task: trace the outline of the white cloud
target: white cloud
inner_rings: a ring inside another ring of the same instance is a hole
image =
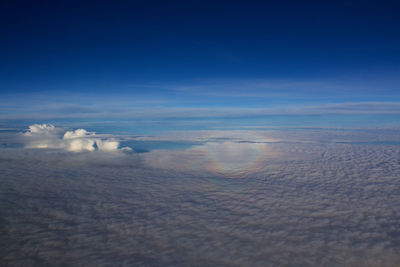
[[[99,150],[106,151],[112,151],[117,150],[119,145],[119,141],[113,140],[97,140],[96,143]]]
[[[50,124],[36,124],[29,126],[29,130],[26,134],[26,135],[30,135],[38,133],[47,134],[55,131],[55,126],[54,126]]]
[[[119,142],[117,139],[113,138],[104,139],[97,135],[93,132],[89,132],[83,129],[79,129],[72,131],[67,131],[62,135],[63,130],[50,124],[34,124],[34,125],[29,126],[28,132],[24,133],[25,142],[25,146],[29,148],[56,148],[74,152],[93,151],[97,150],[109,152],[121,150],[127,151],[132,149],[127,146],[119,150]]]
[[[67,131],[64,135],[63,139],[70,139],[86,137],[93,136],[95,135],[95,133],[89,132],[83,129],[78,129],[74,131]]]
[[[29,148],[62,148],[63,145],[60,138],[60,133],[62,129],[58,129],[54,126],[50,124],[35,124],[31,125],[26,133],[24,133],[25,141],[25,146]]]
[[[95,133],[87,132],[86,130],[82,129],[78,129],[74,131],[68,131],[64,133],[63,140],[64,142],[68,151],[78,152],[85,151],[94,151],[95,149],[95,144],[97,139],[95,139]],[[116,148],[115,150],[118,149],[118,144]]]

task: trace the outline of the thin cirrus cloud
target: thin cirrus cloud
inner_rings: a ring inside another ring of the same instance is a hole
[[[171,118],[232,117],[254,116],[275,115],[325,115],[329,114],[356,115],[379,115],[400,114],[400,102],[395,101],[393,102],[358,102],[334,103],[307,105],[283,105],[271,107],[233,107],[229,106],[225,107],[162,107],[158,106],[140,107],[132,107],[128,106],[122,107],[112,106],[107,110],[101,109],[94,109],[90,112],[60,113],[57,107],[52,107],[42,111],[31,110],[25,113],[17,113],[11,114],[5,111],[0,117],[0,121],[19,120],[52,119],[111,118],[125,119],[123,118],[142,119]]]
[[[102,138],[94,132],[89,132],[83,129],[79,129],[72,131],[63,131],[63,129],[58,128],[51,124],[33,124],[35,125],[30,125],[28,131],[23,135],[26,148],[37,148],[44,149],[48,148],[57,149],[61,149],[73,152],[96,151],[113,152],[121,150],[132,150],[128,147],[119,148],[119,141],[114,138]]]
[[[127,119],[144,120],[150,121],[160,119],[235,118],[277,115],[400,115],[400,100],[398,96],[398,75],[393,74],[382,77],[375,74],[366,80],[365,77],[349,77],[311,78],[307,80],[285,79],[280,80],[272,79],[222,79],[182,81],[177,83],[165,82],[158,82],[131,84],[115,84],[114,88],[107,88],[94,94],[89,85],[86,93],[78,92],[74,89],[67,89],[63,92],[38,91],[30,93],[24,92],[0,95],[0,123],[22,120],[31,124],[41,120],[55,120],[60,119],[75,120],[80,119],[91,120],[98,119],[115,121]]]

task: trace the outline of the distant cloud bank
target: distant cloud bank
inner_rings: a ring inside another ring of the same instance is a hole
[[[132,150],[128,147],[119,148],[119,141],[115,138],[102,138],[94,132],[89,132],[83,129],[79,129],[72,131],[64,131],[63,129],[57,128],[51,124],[33,124],[35,125],[30,125],[28,131],[24,135],[25,146],[29,148],[45,148],[62,149],[73,152],[96,151],[96,150],[101,151],[110,152],[122,150]]]

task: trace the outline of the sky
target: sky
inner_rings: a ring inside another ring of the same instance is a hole
[[[241,141],[254,141],[255,131],[268,131],[273,135],[273,130],[332,129],[348,130],[361,129],[400,129],[400,11],[400,4],[395,1],[175,1],[121,1],[111,4],[107,1],[2,1],[0,8],[0,37],[0,129],[26,133],[25,140],[14,141],[29,148],[56,148],[71,151],[115,150],[122,149],[126,142],[134,145],[133,149],[147,151],[156,144],[136,142],[132,135],[167,135],[175,141],[177,136],[190,145],[200,140],[185,139],[196,131],[209,131],[214,138],[226,138],[236,131],[243,131],[245,138]],[[385,141],[398,142],[392,137]],[[177,146],[163,143],[169,148]]]
[[[52,1],[28,2],[2,1],[1,6],[1,18],[0,67],[0,120],[3,126],[8,124],[29,125],[37,122],[76,125],[82,122],[94,125],[97,120],[117,124],[142,122],[147,125],[124,130],[152,132],[158,130],[169,130],[169,124],[176,130],[185,121],[183,129],[208,127],[211,120],[218,126],[233,127],[275,126],[296,127],[300,126],[337,127],[393,127],[399,125],[400,103],[400,19],[398,15],[400,4],[395,1],[278,1],[121,1],[112,5],[106,1]]]

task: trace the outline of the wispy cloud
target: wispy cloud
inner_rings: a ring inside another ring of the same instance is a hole
[[[278,80],[266,79],[215,79],[213,80],[202,80],[177,83],[155,82],[144,84],[127,84],[124,89],[116,89],[115,91],[94,93],[65,92],[56,94],[49,92],[10,94],[1,96],[0,105],[0,120],[5,126],[8,122],[23,121],[25,125],[38,122],[48,122],[57,123],[61,120],[78,122],[83,120],[90,121],[100,120],[113,122],[126,120],[158,123],[169,119],[186,120],[190,122],[197,122],[211,119],[214,120],[282,115],[400,115],[400,100],[393,81],[389,84],[381,83],[378,87],[377,82],[369,84],[365,82],[340,80],[336,81],[325,79],[293,80],[285,79]],[[252,126],[250,121],[247,125]]]
[[[183,82],[153,82],[142,84],[132,84],[126,86],[135,90],[149,89],[156,93],[169,91],[179,93],[186,96],[228,98],[244,97],[247,98],[265,98],[272,97],[277,99],[289,97],[297,99],[329,99],[363,98],[368,96],[381,97],[385,97],[398,96],[397,91],[399,85],[397,73],[383,77],[375,74],[370,74],[368,82],[363,75],[359,77],[355,76],[350,78],[346,76],[325,78],[291,79],[284,78],[280,79],[265,78],[251,79],[229,78],[202,79]]]
[[[348,103],[338,103],[311,105],[285,105],[272,108],[230,107],[164,107],[118,108],[116,104],[114,108],[106,110],[98,108],[94,108],[90,111],[78,112],[80,111],[61,113],[57,107],[53,108],[47,108],[45,112],[28,110],[30,112],[1,114],[0,119],[4,121],[20,119],[42,119],[80,119],[84,118],[121,119],[144,119],[187,118],[217,118],[225,117],[229,118],[254,116],[273,115],[311,115],[344,114],[364,115],[373,114],[400,114],[400,102],[350,102]]]

